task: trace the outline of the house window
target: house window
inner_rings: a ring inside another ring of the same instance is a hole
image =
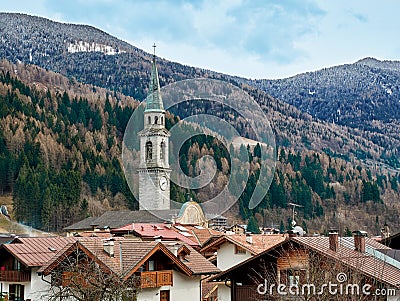
[[[306,270],[302,269],[287,269],[285,270],[281,270],[280,273],[280,280],[281,284],[284,284],[288,286],[296,286],[300,284],[301,283],[306,283]]]
[[[289,286],[295,286],[299,285],[300,281],[300,271],[298,270],[288,270],[288,274]]]
[[[152,160],[152,144],[149,140],[148,142],[146,142],[145,148],[146,160]]]
[[[235,245],[235,254],[246,254],[246,250],[243,248],[239,246]]]
[[[155,261],[153,260],[149,260],[148,263],[148,271],[154,271],[155,269]]]
[[[9,287],[9,300],[21,301],[24,300],[24,286],[19,284],[10,284]]]
[[[22,270],[21,269],[21,265],[20,261],[19,261],[15,258],[13,258],[13,270],[18,271]]]

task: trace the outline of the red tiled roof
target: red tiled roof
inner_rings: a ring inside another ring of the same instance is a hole
[[[190,239],[190,236],[186,236],[175,230],[172,226],[168,226],[167,224],[159,223],[132,223],[134,224],[129,224],[119,228],[112,230],[112,233],[129,233],[133,234],[142,238],[153,238],[157,236],[160,236],[162,240],[179,240],[183,242],[192,246],[199,246],[199,243],[197,241]]]
[[[381,243],[374,238],[370,238],[366,237],[366,244],[370,246],[375,249],[382,250],[391,250],[391,248]]]
[[[190,230],[190,231],[194,236],[199,244],[202,246],[211,238],[214,237],[219,237],[224,235],[224,233],[213,229],[207,228],[203,228],[203,229],[193,226],[187,227],[189,226],[184,226]]]
[[[15,239],[12,243],[3,245],[1,246],[10,253],[26,266],[31,267],[41,266],[51,259],[58,251],[64,248],[67,244],[76,240],[76,238],[72,237],[68,238],[64,237],[31,237],[27,238],[19,238]]]
[[[217,289],[218,285],[217,283],[213,282],[209,282],[203,281],[202,284],[202,299],[207,298]]]
[[[329,249],[329,237],[293,237],[292,240],[315,251],[338,261],[364,274],[379,280],[393,287],[400,287],[400,269],[393,266],[387,262],[367,253],[362,253],[340,243],[336,252]],[[372,246],[378,243],[373,240],[366,237],[366,245]],[[382,245],[378,247],[382,250]]]
[[[191,271],[195,274],[215,274],[220,272],[220,270],[213,264],[203,256],[192,248],[193,247],[188,246],[189,251],[190,249],[190,254],[186,255],[182,260],[186,266],[188,266]],[[165,243],[166,247],[172,251],[174,245],[172,244]]]
[[[38,271],[46,275],[78,247],[84,251],[89,256],[113,272],[118,274],[122,272],[127,277],[137,270],[145,261],[150,255],[157,251],[164,252],[176,265],[181,271],[187,274],[203,274],[218,273],[219,269],[207,261],[204,257],[189,246],[190,254],[186,255],[184,259],[180,260],[169,250],[172,247],[162,243],[153,241],[137,241],[118,237],[114,243],[114,257],[109,256],[103,249],[103,241],[95,238],[81,238],[74,242],[66,246],[51,260]],[[122,256],[119,255],[122,249]],[[122,268],[121,265],[121,257],[122,259]]]
[[[279,244],[289,238],[288,236],[283,234],[251,234],[252,243],[246,242],[246,234],[233,234],[231,235],[225,235],[216,240],[210,244],[201,249],[201,252],[206,252],[212,248],[217,247],[226,242],[232,243],[245,249],[253,255],[258,254],[274,246]]]

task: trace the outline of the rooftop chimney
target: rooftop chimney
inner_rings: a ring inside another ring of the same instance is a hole
[[[90,226],[92,227],[92,231],[94,231],[99,230],[96,228],[100,225],[96,224],[91,224]]]
[[[336,229],[332,229],[330,230],[329,231],[329,249],[336,252],[338,249],[338,230]]]
[[[172,223],[168,222],[165,224],[165,226],[166,228],[171,229],[172,227]]]
[[[110,239],[103,242],[103,249],[110,257],[114,257],[114,239]]]
[[[385,223],[383,228],[381,230],[381,235],[383,239],[388,238],[390,235],[390,231],[389,226]]]
[[[176,257],[178,256],[178,252],[180,245],[177,243],[175,243],[173,244],[173,248],[172,252]]]
[[[246,232],[246,241],[247,243],[252,244],[252,236],[251,232]]]
[[[354,236],[354,246],[355,250],[361,252],[361,253],[365,253],[365,237],[367,236],[367,232],[365,231],[358,230],[352,232]]]

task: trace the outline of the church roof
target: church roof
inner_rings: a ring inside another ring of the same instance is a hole
[[[152,64],[151,77],[148,96],[146,100],[146,105],[145,112],[149,112],[153,111],[158,112],[163,112],[164,108],[160,90],[160,87],[158,74],[157,67],[155,61],[155,56],[154,56]]]
[[[78,230],[90,230],[95,226],[98,228],[102,228],[107,227],[111,229],[119,228],[128,224],[135,223],[161,223],[167,220],[171,220],[173,216],[177,214],[177,210],[154,210],[151,212],[143,210],[138,211],[108,211],[99,217],[92,218],[88,218],[82,221],[76,223],[63,229],[67,231]]]

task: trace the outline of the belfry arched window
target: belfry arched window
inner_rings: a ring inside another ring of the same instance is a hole
[[[161,118],[161,125],[165,124],[164,123],[164,120],[162,116]]]
[[[148,116],[148,124],[151,124],[151,118],[152,117]]]
[[[152,160],[152,142],[148,141],[149,142],[146,142],[145,148],[146,160]]]
[[[158,124],[158,117],[156,116],[155,115],[154,124]]]
[[[160,159],[163,160],[164,160],[165,156],[165,144],[163,140],[160,145]]]

